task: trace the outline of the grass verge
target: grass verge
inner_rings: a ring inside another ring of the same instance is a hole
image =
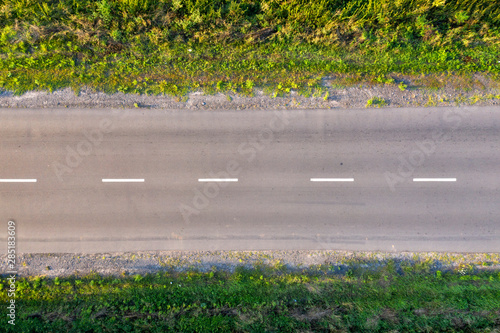
[[[17,282],[17,317],[15,329],[4,320],[0,324],[5,332],[44,332],[51,331],[80,332],[195,332],[218,331],[254,332],[277,331],[290,332],[303,331],[372,332],[389,331],[496,332],[500,327],[500,273],[492,271],[474,272],[465,264],[452,271],[430,273],[428,265],[389,262],[385,266],[373,269],[359,267],[340,274],[334,265],[315,271],[290,272],[286,268],[260,265],[253,269],[238,268],[232,273],[220,271],[206,272],[160,272],[156,274],[128,276],[118,278],[95,275],[51,279],[43,277],[20,278]],[[7,283],[5,276],[1,281],[0,300],[7,301]]]
[[[190,91],[202,91],[206,93],[227,92],[249,95],[258,87],[273,96],[285,95],[294,90],[305,96],[325,96],[322,80],[326,77],[335,79],[334,85],[342,86],[360,84],[392,84],[406,90],[405,83],[398,79],[402,75],[417,80],[421,86],[435,88],[444,85],[452,76],[459,85],[469,86],[474,73],[480,73],[496,83],[500,82],[500,6],[489,0],[379,0],[216,0],[45,0],[1,0],[0,8],[0,88],[20,94],[30,90],[54,90],[71,86],[76,93],[85,86],[99,91],[183,96]]]

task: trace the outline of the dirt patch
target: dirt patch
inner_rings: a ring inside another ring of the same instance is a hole
[[[332,315],[332,311],[328,309],[324,309],[317,307],[313,307],[304,312],[304,311],[296,309],[293,313],[292,311],[292,316],[296,319],[301,321],[308,322],[319,320],[325,317],[331,316]]]

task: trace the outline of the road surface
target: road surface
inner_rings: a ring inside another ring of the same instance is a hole
[[[232,250],[321,249],[401,251],[421,251],[500,252],[500,107],[451,108],[271,111],[205,111],[138,109],[131,110],[23,109],[0,109],[0,219],[5,227],[0,236],[2,246],[6,249],[8,220],[15,220],[17,252],[104,252],[150,250]]]

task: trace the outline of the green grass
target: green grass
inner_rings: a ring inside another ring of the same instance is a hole
[[[324,267],[316,271],[291,272],[282,267],[261,266],[251,270],[239,268],[233,273],[219,271],[207,273],[192,272],[184,273],[163,272],[152,275],[117,278],[96,275],[53,279],[42,277],[21,278],[17,283],[17,317],[15,329],[2,320],[0,324],[2,331],[11,332],[198,332],[218,331],[257,332],[275,331],[286,332],[306,331],[367,332],[397,331],[402,332],[492,332],[500,327],[500,273],[491,271],[474,273],[470,266],[461,265],[455,271],[443,272],[430,269],[433,263],[423,262],[411,264],[389,262],[376,270],[358,267],[341,274],[342,268],[334,266]],[[7,302],[7,281],[2,278],[0,298],[3,303]]]
[[[257,87],[274,96],[281,96],[297,90],[302,95],[324,97],[321,77],[335,77],[334,84],[342,86],[363,83],[397,85],[396,80],[401,75],[418,78],[421,73],[427,74],[419,83],[424,86],[433,85],[442,75],[458,77],[459,85],[471,78],[473,73],[480,73],[496,81],[500,81],[500,6],[489,0],[319,0],[91,0],[0,0],[0,89],[13,91],[18,94],[31,90],[54,90],[71,86],[76,94],[84,86],[101,91],[181,96],[190,91],[200,90],[206,93],[231,92],[251,96]]]

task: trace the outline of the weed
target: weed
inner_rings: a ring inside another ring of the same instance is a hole
[[[424,106],[427,107],[435,106],[439,103],[437,103],[437,98],[435,101],[432,96],[433,95],[429,95],[428,98],[428,100]]]
[[[327,91],[323,98],[324,101],[328,101],[329,97],[329,92]]]
[[[371,97],[367,102],[366,107],[382,107],[387,105],[387,103],[383,98],[375,97]]]

